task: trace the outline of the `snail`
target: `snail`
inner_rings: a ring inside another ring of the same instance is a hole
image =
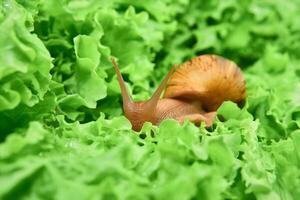
[[[150,99],[146,101],[134,102],[128,92],[118,66],[114,58],[111,58],[118,80],[121,91],[123,103],[123,108],[125,115],[132,124],[132,129],[136,131],[140,131],[145,121],[151,122],[152,124],[159,125],[162,120],[169,118],[174,119],[182,124],[186,118],[197,125],[204,121],[207,127],[211,126],[216,115],[216,111],[224,101],[232,101],[240,105],[243,103],[246,97],[246,91],[245,80],[241,71],[235,63],[220,56],[214,55],[201,55],[190,60],[178,66],[174,65],[165,77]],[[164,90],[163,98],[159,98]]]

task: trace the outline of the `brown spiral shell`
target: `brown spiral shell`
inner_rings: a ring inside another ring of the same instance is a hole
[[[164,94],[164,98],[172,98],[194,100],[199,100],[206,111],[215,111],[224,101],[229,100],[238,103],[242,103],[246,97],[246,89],[245,80],[241,72],[241,71],[235,63],[222,57],[214,55],[201,55],[190,60],[180,65],[169,80],[169,81]]]

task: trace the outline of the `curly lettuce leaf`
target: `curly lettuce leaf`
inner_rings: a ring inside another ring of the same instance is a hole
[[[5,17],[0,23],[0,32],[1,36],[0,43],[1,52],[0,59],[1,64],[0,73],[1,88],[0,91],[0,111],[13,109],[21,103],[29,106],[33,106],[43,99],[43,97],[48,90],[51,77],[50,70],[53,66],[51,60],[50,54],[41,41],[35,34],[31,33],[32,29],[33,20],[30,14],[23,8],[12,1],[5,1],[3,10]]]

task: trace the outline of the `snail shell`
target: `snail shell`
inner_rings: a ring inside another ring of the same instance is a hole
[[[216,111],[218,108],[224,101],[229,100],[241,104],[246,97],[246,87],[245,80],[241,71],[234,62],[216,55],[201,55],[190,60],[180,65],[170,78],[164,94],[164,98],[169,98],[195,100],[201,102],[203,109],[207,111]]]

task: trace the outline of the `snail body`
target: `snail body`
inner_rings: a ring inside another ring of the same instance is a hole
[[[133,130],[138,131],[142,128],[143,124],[147,121],[157,125],[163,120],[169,118],[177,120],[182,123],[186,118],[197,125],[204,121],[207,127],[212,124],[218,108],[224,101],[229,100],[238,103],[242,103],[246,97],[246,92],[245,81],[241,72],[235,63],[219,56],[213,55],[202,55],[185,62],[176,69],[172,68],[163,80],[153,95],[149,100],[141,102],[133,102],[129,95],[118,67],[114,59],[112,60],[118,79],[121,90],[123,102],[123,108],[125,115],[131,123]],[[164,90],[163,98],[159,98]]]

